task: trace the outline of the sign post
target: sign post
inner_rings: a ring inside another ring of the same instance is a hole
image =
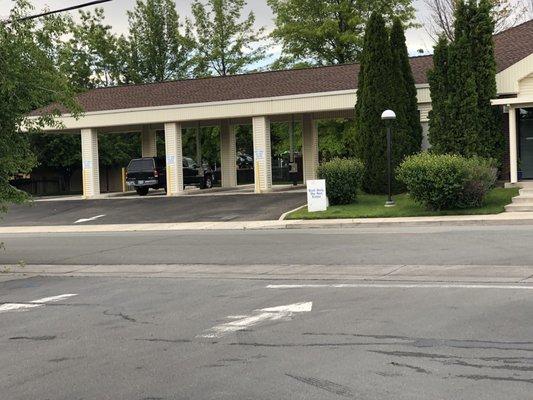
[[[326,180],[307,180],[307,194],[308,208],[308,212],[313,212],[326,211],[328,207],[328,202],[326,190]]]

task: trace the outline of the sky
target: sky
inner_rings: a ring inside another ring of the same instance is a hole
[[[120,33],[126,33],[128,25],[126,11],[134,7],[135,0],[115,0],[109,3],[101,5],[105,10],[106,20],[108,24],[112,26],[115,32]],[[256,16],[256,22],[258,27],[263,26],[269,31],[273,29],[274,25],[272,11],[267,4],[267,0],[248,0],[248,4],[245,10],[246,14],[252,10]],[[419,29],[412,29],[407,32],[407,44],[411,54],[415,54],[418,49],[422,49],[426,52],[430,52],[434,43],[423,27]],[[32,2],[38,11],[47,6],[51,9],[61,8],[79,4],[86,2],[86,0],[33,0]],[[414,0],[413,3],[417,11],[417,19],[421,24],[427,20],[428,14],[425,6],[423,0]],[[190,15],[190,6],[193,0],[175,0],[177,9],[180,15],[185,17]],[[4,17],[8,15],[12,4],[12,0],[0,0],[0,17]],[[275,48],[272,52],[276,52]]]

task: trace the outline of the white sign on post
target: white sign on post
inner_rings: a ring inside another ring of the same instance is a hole
[[[326,180],[307,180],[307,194],[308,208],[308,212],[326,211],[328,207],[328,202],[326,190]]]

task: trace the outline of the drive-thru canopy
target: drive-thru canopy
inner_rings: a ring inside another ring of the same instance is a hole
[[[256,73],[242,75],[96,89],[82,94],[77,98],[85,114],[77,119],[66,113],[60,118],[63,132],[82,133],[83,188],[86,199],[100,194],[98,162],[98,133],[142,132],[143,156],[156,156],[156,131],[164,130],[167,165],[167,186],[169,195],[175,195],[183,191],[182,160],[182,129],[199,126],[221,126],[220,138],[222,181],[224,187],[236,187],[236,141],[234,127],[241,124],[253,124],[253,138],[256,193],[267,192],[272,188],[270,123],[297,118],[303,122],[303,138],[304,180],[313,179],[318,161],[318,120],[332,118],[352,118],[358,84],[358,64]],[[517,109],[533,107],[533,20],[495,35],[496,57],[498,69],[497,80],[499,99],[495,99],[494,104],[509,106],[510,161],[511,181],[517,182],[516,168],[519,150],[523,161],[525,156],[531,160],[531,174],[533,179],[533,141],[517,146]],[[411,65],[417,86],[420,117],[426,135],[428,128],[428,113],[432,106],[426,74],[432,66],[432,56],[411,57]],[[530,131],[533,137],[533,123]]]

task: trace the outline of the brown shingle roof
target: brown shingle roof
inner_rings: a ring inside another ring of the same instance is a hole
[[[132,85],[91,90],[78,96],[79,103],[86,112],[134,108],[151,107],[261,98],[356,89],[359,67],[356,63],[336,66],[254,73],[241,75],[138,85]],[[533,53],[533,19],[494,36],[498,73]],[[410,61],[415,80],[418,84],[427,82],[426,73],[432,66],[432,56],[412,57]]]

